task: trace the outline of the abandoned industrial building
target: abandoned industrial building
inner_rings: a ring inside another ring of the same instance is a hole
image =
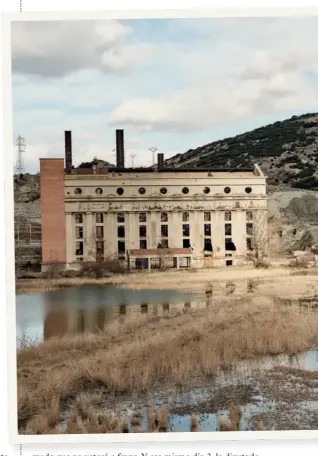
[[[207,266],[229,266],[244,263],[255,247],[255,219],[261,220],[261,232],[266,232],[267,209],[266,178],[259,167],[228,169],[191,169],[166,167],[163,154],[158,154],[157,166],[150,168],[125,168],[124,130],[116,130],[116,166],[107,168],[96,166],[87,169],[73,167],[71,131],[65,131],[65,158],[40,158],[41,217],[42,229],[42,269],[53,264],[68,269],[78,269],[83,262],[91,262],[114,258],[124,262],[128,269],[136,269],[181,268],[195,268]]]

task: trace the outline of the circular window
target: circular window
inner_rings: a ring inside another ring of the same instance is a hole
[[[163,187],[160,189],[160,193],[162,194],[166,194],[167,192],[167,188]]]
[[[252,188],[250,187],[246,187],[245,190],[246,194],[247,192],[248,194],[252,192]]]
[[[231,188],[229,187],[225,187],[224,190],[225,193],[228,194],[231,192]]]
[[[184,187],[182,190],[183,193],[185,194],[189,193],[189,188],[188,187]]]
[[[118,188],[117,190],[117,194],[120,195],[122,195],[124,193],[124,189],[122,188]]]
[[[82,189],[80,188],[76,188],[75,190],[75,194],[81,194],[82,193]]]
[[[205,194],[209,194],[210,192],[210,188],[209,187],[205,187],[203,190],[203,191]]]
[[[146,189],[144,187],[140,187],[142,188],[139,188],[139,193],[141,194],[145,194],[146,193]]]
[[[97,188],[95,191],[96,194],[101,195],[103,192],[104,191],[100,188]]]

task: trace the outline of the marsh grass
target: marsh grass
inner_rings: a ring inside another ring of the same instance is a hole
[[[108,326],[107,330],[94,335],[70,336],[46,341],[40,344],[19,349],[17,353],[18,377],[18,406],[19,428],[29,432],[37,427],[43,430],[46,425],[51,429],[55,429],[54,425],[75,401],[81,414],[88,413],[86,400],[92,405],[91,399],[85,399],[80,394],[85,394],[97,400],[96,391],[101,391],[109,397],[113,395],[119,403],[122,394],[129,394],[134,392],[147,393],[157,386],[191,386],[193,378],[201,377],[207,381],[222,369],[232,369],[239,360],[250,359],[261,356],[285,353],[294,354],[318,345],[318,314],[309,314],[300,310],[297,306],[284,307],[262,298],[246,298],[215,302],[208,309],[162,319],[146,317],[120,324],[116,323]],[[166,432],[170,414],[160,410],[148,415],[148,429]],[[231,411],[231,428],[237,426],[239,411]],[[100,428],[114,433],[116,426],[108,422]],[[82,416],[83,421],[88,420],[94,427],[93,418]],[[133,427],[141,427],[135,415]],[[74,424],[76,430],[81,424]]]

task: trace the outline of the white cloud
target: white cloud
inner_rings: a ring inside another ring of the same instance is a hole
[[[101,57],[101,62],[104,67],[113,71],[121,71],[125,70],[130,69],[137,63],[146,59],[150,58],[152,52],[152,48],[149,44],[138,44],[126,45],[118,48],[114,48],[104,52]]]
[[[102,68],[112,71],[122,70],[126,68],[131,68],[134,62],[131,57],[130,50],[139,57],[148,56],[145,52],[144,45],[131,45],[127,48],[124,40],[132,34],[132,28],[113,19],[105,22],[77,21],[24,22],[13,22],[12,37],[13,70],[20,73],[35,74],[47,77],[61,77],[71,72],[75,72],[81,69]],[[106,56],[115,52],[119,54],[120,60],[120,65],[110,65]]]
[[[272,33],[266,48],[264,40],[260,40],[261,45],[250,36],[250,49],[243,48],[238,29],[242,31],[242,37],[246,39],[246,31],[244,27],[238,28],[239,21],[237,19],[235,40],[230,47],[228,37],[218,45],[214,41],[206,43],[198,51],[184,56],[184,64],[180,51],[171,57],[178,61],[180,71],[187,69],[190,75],[189,86],[182,90],[171,90],[161,96],[145,97],[133,97],[118,104],[109,117],[109,123],[129,125],[144,131],[160,131],[168,130],[178,132],[200,131],[215,125],[224,125],[258,116],[277,113],[287,110],[307,110],[316,109],[318,102],[318,92],[306,78],[306,71],[311,70],[314,76],[317,66],[318,53],[313,40],[313,28],[311,36],[306,33],[296,44],[294,40],[286,41],[286,22],[281,29],[275,20],[269,22],[269,29]],[[257,30],[256,25],[251,23],[251,27]],[[302,31],[305,23],[300,22]],[[272,43],[276,37],[275,47]],[[290,25],[296,25],[293,21]],[[256,36],[262,36],[259,32]]]

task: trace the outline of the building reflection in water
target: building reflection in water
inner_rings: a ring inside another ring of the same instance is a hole
[[[246,282],[243,288],[240,284],[237,288],[235,283],[231,282],[226,282],[217,287],[210,285],[205,291],[205,295],[203,299],[183,300],[172,302],[167,301],[159,302],[142,302],[138,304],[130,304],[123,299],[121,303],[117,305],[112,305],[112,299],[106,302],[100,297],[93,296],[84,302],[87,307],[79,308],[74,303],[83,302],[79,289],[78,299],[74,300],[72,304],[67,308],[63,307],[67,301],[64,296],[63,300],[57,293],[53,293],[47,296],[46,309],[46,314],[44,318],[44,340],[54,337],[60,337],[66,334],[72,334],[88,332],[95,332],[99,330],[104,330],[105,326],[115,320],[118,320],[121,324],[128,318],[137,318],[142,314],[161,317],[187,311],[189,309],[200,309],[208,307],[212,305],[213,299],[217,299],[227,294],[246,292],[250,289],[251,284]]]

